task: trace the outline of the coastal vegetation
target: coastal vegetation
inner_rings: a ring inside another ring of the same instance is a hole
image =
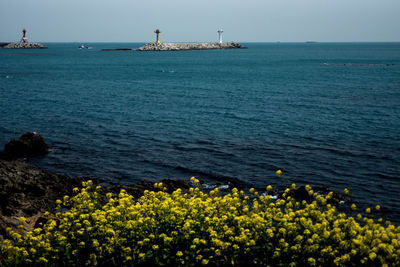
[[[294,198],[291,193],[296,187],[295,183],[285,190],[283,194],[275,200],[270,198],[271,186],[267,186],[265,192],[258,192],[252,188],[247,192],[233,188],[229,194],[221,194],[217,188],[210,191],[203,190],[198,180],[192,177],[191,181],[193,185],[189,190],[178,189],[169,194],[162,183],[154,183],[154,190],[146,190],[138,200],[122,189],[119,194],[108,193],[104,196],[99,193],[102,188],[90,181],[82,182],[82,188],[74,188],[74,195],[57,200],[58,207],[55,215],[47,213],[47,220],[24,234],[23,229],[26,218],[20,217],[21,226],[17,230],[8,229],[9,239],[0,242],[0,266],[85,266],[117,266],[179,265],[190,266],[208,265],[217,266],[236,265],[287,266],[400,266],[400,227],[396,227],[388,221],[371,219],[371,213],[380,209],[379,205],[353,217],[340,213],[334,205],[328,204],[333,192],[321,197],[309,186],[305,186],[311,201],[300,201]],[[358,209],[354,203],[352,209]]]

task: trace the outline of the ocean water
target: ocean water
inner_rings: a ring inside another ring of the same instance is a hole
[[[249,187],[265,188],[268,184],[282,188],[287,181],[300,185],[325,186],[332,190],[341,191],[347,187],[361,208],[380,203],[387,217],[400,222],[400,43],[247,43],[248,49],[238,50],[185,51],[173,52],[101,52],[103,48],[138,48],[140,43],[100,43],[86,44],[92,48],[80,50],[77,43],[48,43],[48,50],[0,50],[0,146],[27,131],[38,131],[52,148],[47,156],[26,160],[42,168],[70,176],[88,176],[101,179],[105,183],[127,184],[145,179],[156,181],[166,178],[185,179],[195,176],[204,180],[209,184],[226,184],[230,181]],[[276,169],[283,169],[286,180],[275,176]]]

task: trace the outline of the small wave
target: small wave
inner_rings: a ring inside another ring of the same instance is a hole
[[[323,65],[328,66],[348,66],[365,67],[374,67],[391,66],[395,66],[400,64],[388,63],[323,63]]]
[[[161,72],[164,73],[174,73],[177,71],[173,70],[166,70],[162,69]]]
[[[147,159],[143,159],[142,162],[147,163],[148,163],[166,168],[172,169],[179,172],[186,174],[187,177],[194,176],[197,178],[210,180],[224,184],[228,184],[229,186],[238,187],[244,187],[249,185],[248,183],[243,181],[240,179],[233,177],[226,176],[215,173],[202,171],[203,170],[198,170],[190,168],[180,165],[174,165],[166,162],[154,160],[152,158],[151,160]]]
[[[235,155],[235,154],[225,151],[222,150],[222,147],[214,147],[216,148],[210,147],[203,147],[187,145],[175,145],[175,148],[180,151],[195,152],[197,151],[202,152],[210,153],[218,155],[225,156],[234,157]]]
[[[11,78],[15,76],[34,76],[45,75],[45,73],[37,72],[0,72],[0,75],[5,75],[6,78]]]
[[[264,197],[268,196],[271,198],[269,199],[276,200],[278,197],[278,195],[272,195],[268,194],[265,192],[260,195]]]
[[[210,184],[205,183],[201,185],[203,186],[202,187],[207,190],[213,189],[217,188],[222,191],[228,190],[230,187],[230,186],[226,184],[222,185]]]

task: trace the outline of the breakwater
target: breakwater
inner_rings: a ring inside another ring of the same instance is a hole
[[[1,43],[4,45],[0,46],[1,48],[10,49],[47,49],[47,47],[39,43]]]
[[[149,43],[137,49],[137,51],[170,51],[191,50],[201,50],[224,49],[233,49],[246,48],[244,47],[238,43],[234,42],[229,42],[231,43],[162,43],[158,44],[154,43]]]

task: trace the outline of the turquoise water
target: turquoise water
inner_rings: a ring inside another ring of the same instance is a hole
[[[282,169],[290,182],[322,186],[338,191],[348,187],[362,207],[380,203],[394,221],[400,219],[400,202],[398,198],[400,190],[400,43],[317,43],[313,44],[269,43],[249,43],[246,50],[182,51],[176,52],[101,52],[101,48],[138,48],[140,43],[98,43],[88,44],[92,49],[79,50],[75,43],[48,43],[48,50],[0,50],[0,146],[27,131],[39,131],[51,147],[51,153],[44,157],[28,160],[42,168],[71,176],[89,176],[99,178],[108,183],[129,183],[147,179],[156,181],[164,178],[185,179],[195,176],[211,184],[239,183],[246,187],[253,186],[263,188],[267,185],[283,186],[286,182],[274,176],[276,169]]]

